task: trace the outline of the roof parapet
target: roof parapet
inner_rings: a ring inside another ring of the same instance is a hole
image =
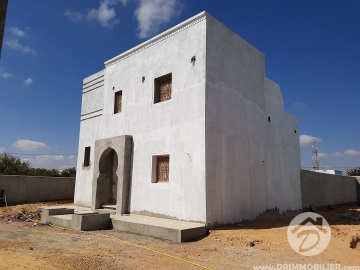
[[[127,58],[147,48],[152,46],[157,43],[171,36],[196,24],[205,19],[206,19],[207,12],[204,11],[200,13],[177,25],[163,32],[131,49],[130,49],[119,55],[109,60],[104,63],[106,67],[110,66],[115,63]]]

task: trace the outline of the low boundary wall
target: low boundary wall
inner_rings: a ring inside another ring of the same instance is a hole
[[[309,208],[310,204],[312,204],[317,207],[321,206],[334,205],[338,204],[359,202],[360,198],[358,193],[359,189],[359,183],[355,177],[344,176],[334,175],[323,173],[309,171],[305,170],[301,170],[301,181],[302,203],[303,208]]]
[[[0,189],[5,190],[6,199],[9,204],[17,204],[24,203],[70,199],[74,198],[75,181],[75,177],[58,177],[36,176],[3,175],[0,175]]]

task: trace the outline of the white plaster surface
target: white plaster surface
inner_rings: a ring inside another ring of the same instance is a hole
[[[83,94],[82,115],[81,120],[75,198],[75,204],[85,206],[91,205],[93,172],[94,148],[95,140],[124,135],[133,135],[133,160],[131,186],[130,212],[146,212],[169,216],[184,220],[220,224],[231,223],[255,218],[267,209],[276,207],[281,211],[301,209],[300,180],[300,157],[297,119],[283,111],[283,100],[279,86],[264,76],[264,55],[212,17],[206,13],[201,13],[124,53],[106,62],[106,69],[83,80],[85,89],[95,89]],[[170,154],[170,183],[152,183],[152,155]],[[172,97],[169,101],[153,104],[154,79],[172,72]],[[123,95],[122,112],[114,115],[114,93],[121,90]],[[90,167],[82,168],[85,146],[91,146]],[[194,67],[190,62],[192,56],[197,56]],[[104,78],[104,85],[97,88]]]
[[[90,206],[92,191],[92,166],[99,166],[92,163],[88,169],[82,169],[85,147],[90,146],[92,150],[90,160],[93,160],[95,140],[124,135],[133,135],[133,160],[130,211],[144,211],[194,221],[205,221],[205,119],[205,40],[206,22],[203,15],[202,20],[181,30],[177,29],[171,36],[128,57],[121,58],[112,64],[107,66],[104,72],[104,102],[100,116],[81,121],[79,147],[78,170],[75,197],[75,203],[79,205]],[[170,183],[151,183],[152,169],[152,156],[164,153],[170,154]],[[172,99],[161,103],[153,104],[154,79],[168,73],[172,73]],[[123,101],[122,113],[114,114],[114,93],[122,89]],[[83,103],[83,112],[97,109],[92,100]],[[194,67],[189,60],[196,54],[196,63]],[[83,81],[94,80],[94,76]],[[146,76],[143,84],[142,76]]]
[[[265,77],[264,72],[264,55],[208,14],[207,19],[206,116],[206,180],[207,215],[206,220],[208,225],[234,223],[243,220],[253,220],[267,209],[278,208],[280,213],[289,210],[301,209],[300,176],[300,160],[299,143],[297,119],[283,111],[283,100],[279,86]]]

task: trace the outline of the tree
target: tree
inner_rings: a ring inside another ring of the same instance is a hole
[[[5,152],[0,154],[0,174],[5,175],[26,175],[30,174],[31,166],[29,161],[22,161],[20,158],[12,156],[11,154]]]
[[[347,170],[346,174],[349,176],[360,176],[360,167],[355,167],[355,168]]]
[[[64,169],[61,173],[61,177],[76,177],[76,168],[74,167],[66,169]]]
[[[19,158],[12,155],[8,153],[0,153],[0,175],[17,175],[40,176],[63,177],[76,177],[76,171],[75,167],[66,169],[60,172],[60,171],[56,169],[34,168],[31,165],[29,161],[23,161]]]

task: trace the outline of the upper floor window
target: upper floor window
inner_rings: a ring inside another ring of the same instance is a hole
[[[84,160],[84,167],[88,167],[90,164],[90,147],[85,147]]]
[[[154,92],[154,103],[157,103],[172,99],[171,98],[172,90],[172,75],[171,73],[166,75],[155,79]]]
[[[122,110],[122,91],[119,91],[115,93],[114,106],[114,114],[120,113]]]

